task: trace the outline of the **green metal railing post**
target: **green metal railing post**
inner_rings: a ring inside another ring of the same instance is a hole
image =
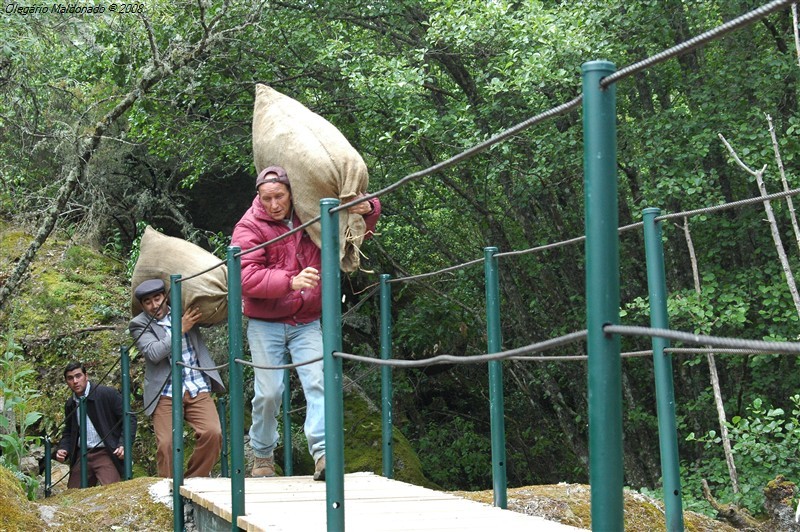
[[[121,346],[120,350],[121,362],[121,388],[123,416],[122,418],[123,428],[123,447],[124,451],[123,464],[124,471],[123,480],[130,480],[132,477],[132,447],[133,435],[131,432],[131,419],[133,415],[130,406],[131,402],[130,379],[130,360],[129,351],[126,346]]]
[[[220,421],[220,425],[222,436],[222,441],[220,461],[220,471],[221,477],[225,478],[229,477],[229,462],[228,464],[229,455],[227,417],[227,401],[225,396],[222,395],[217,398],[217,410]]]
[[[128,348],[123,345],[119,349],[120,366],[122,374],[122,448],[125,449],[125,454],[122,458],[123,473],[123,480],[129,480],[133,478],[133,434],[131,434],[131,417],[133,417],[131,410],[131,358],[128,352]]]
[[[242,300],[240,247],[229,246],[227,250],[228,294],[229,364],[229,386],[231,450],[231,528],[233,532],[239,531],[238,517],[245,515],[244,482],[245,476],[244,453],[244,411],[243,366],[235,361],[243,357]]]
[[[81,468],[80,483],[81,488],[85,488],[88,487],[88,458],[87,435],[87,419],[86,400],[84,396],[79,397],[79,421],[80,449],[80,464]]]
[[[592,529],[597,530],[623,530],[623,464],[621,370],[620,343],[618,335],[605,335],[603,329],[606,324],[619,324],[619,256],[616,163],[616,130],[615,85],[602,89],[599,84],[602,78],[615,72],[615,64],[605,61],[592,61],[583,64],[583,100],[586,260],[589,437]]]
[[[46,435],[44,439],[45,453],[45,470],[44,489],[44,493],[45,497],[49,497],[51,494],[52,481],[51,474],[52,474],[51,461],[52,445],[49,436]]]
[[[291,428],[291,391],[290,387],[291,377],[291,370],[285,368],[283,378],[284,387],[283,394],[283,430],[284,452],[284,476],[293,476],[293,452]]]
[[[180,274],[171,274],[170,279],[171,349],[172,420],[172,461],[173,523],[174,530],[178,532],[183,530],[184,526],[183,501],[179,491],[183,481],[183,465],[184,461],[183,436],[183,406],[182,367],[177,364],[182,361],[182,341],[183,337],[182,324],[182,316],[183,312],[181,294]]]
[[[392,370],[391,366],[381,366],[382,445],[382,471],[385,478],[393,479],[393,425],[392,421],[393,403]],[[380,334],[381,360],[391,360],[392,354],[391,286],[388,282],[390,275],[386,274],[380,274],[380,317],[381,327]]]
[[[669,340],[653,336],[652,341],[662,473],[667,532],[684,531],[677,434],[672,359],[671,354],[663,352],[669,347]],[[654,219],[661,213],[659,208],[645,208],[643,212],[645,246],[650,305],[650,323],[653,328],[668,329],[667,295],[661,224]]]
[[[494,506],[507,509],[506,443],[505,436],[504,413],[503,369],[501,361],[491,361],[488,363],[489,375],[491,443]],[[499,249],[495,247],[485,247],[484,251],[485,283],[488,348],[487,354],[496,353],[502,350],[502,340],[500,320],[500,304],[498,270],[498,263],[495,255]]]
[[[321,220],[322,264],[322,321],[325,410],[325,420],[327,531],[344,531],[345,513],[344,486],[343,409],[342,359],[332,355],[342,349],[341,319],[341,295],[339,253],[339,213],[330,211],[340,204],[339,199],[325,198],[320,201]]]

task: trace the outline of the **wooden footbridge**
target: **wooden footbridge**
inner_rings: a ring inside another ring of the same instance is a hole
[[[343,478],[346,497],[345,527],[349,532],[418,531],[486,532],[492,530],[513,531],[565,532],[583,530],[574,527],[468,500],[449,494],[362,472],[347,474]],[[326,530],[326,487],[324,482],[314,482],[310,476],[250,478],[245,479],[245,515],[238,516],[237,527],[248,532],[284,531],[301,532]],[[194,506],[196,528],[206,531],[231,530],[231,484],[228,478],[186,478],[179,493]]]

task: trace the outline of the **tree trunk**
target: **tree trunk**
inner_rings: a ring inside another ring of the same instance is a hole
[[[201,7],[201,15],[204,30],[198,40],[187,48],[175,48],[166,60],[162,58],[155,47],[155,39],[151,37],[152,64],[143,67],[138,80],[131,89],[114,108],[102,117],[91,129],[88,137],[76,139],[78,148],[74,159],[65,164],[62,171],[67,177],[58,194],[56,202],[47,212],[35,237],[5,283],[0,289],[0,310],[20,285],[36,255],[56,226],[58,219],[71,197],[78,183],[84,180],[90,163],[102,140],[113,124],[155,85],[198,59],[207,55],[214,46],[220,43],[231,34],[253,24],[260,17],[260,11],[253,11],[245,22],[232,29],[219,28],[220,22],[226,11],[222,8],[211,20],[205,20],[205,10]],[[142,17],[143,24],[149,32],[150,28],[147,19]],[[86,115],[90,114],[88,109]]]
[[[739,493],[738,477],[730,443],[727,427],[726,415],[720,389],[719,380],[713,353],[708,353],[707,358],[711,382],[717,411],[721,438],[732,487],[733,493],[735,494]],[[689,228],[688,218],[684,218],[684,232],[692,264],[695,290],[698,295],[701,295],[701,289],[699,273],[696,256]]]

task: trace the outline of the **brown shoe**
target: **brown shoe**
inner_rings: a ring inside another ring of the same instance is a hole
[[[266,458],[255,457],[251,473],[251,477],[271,477],[275,476],[274,456],[264,457]]]
[[[325,454],[316,461],[315,471],[312,478],[316,481],[325,481],[325,466],[326,468]]]

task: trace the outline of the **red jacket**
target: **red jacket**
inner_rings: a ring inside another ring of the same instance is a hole
[[[296,291],[291,289],[291,278],[307,267],[312,266],[321,272],[321,252],[304,230],[258,250],[242,255],[242,282],[243,312],[247,317],[295,325],[307,323],[319,319],[321,314],[321,284],[315,288]],[[251,206],[236,225],[232,237],[232,245],[240,247],[243,252],[288,232],[291,228],[283,221],[275,221],[266,212],[257,195]],[[367,225],[367,237],[371,236],[380,214],[380,202],[376,197],[369,201],[373,206],[373,212],[364,217]],[[297,227],[302,223],[293,213],[293,226]]]

